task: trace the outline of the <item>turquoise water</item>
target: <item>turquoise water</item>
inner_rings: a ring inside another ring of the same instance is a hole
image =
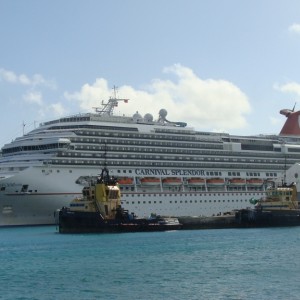
[[[236,229],[181,231],[149,233],[66,235],[57,234],[55,226],[44,227],[0,228],[0,299],[300,299],[300,227],[269,229]]]

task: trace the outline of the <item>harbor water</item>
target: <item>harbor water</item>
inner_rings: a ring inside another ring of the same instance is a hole
[[[300,227],[244,229],[194,230],[145,233],[107,234],[73,234],[67,235],[59,234],[54,226],[38,227],[0,228],[0,262],[1,266],[0,281],[0,299],[150,299],[300,299],[299,273],[300,269]]]

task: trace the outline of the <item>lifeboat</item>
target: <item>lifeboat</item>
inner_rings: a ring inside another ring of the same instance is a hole
[[[160,184],[160,179],[155,177],[143,177],[145,178],[141,178],[140,181],[141,184],[147,186],[156,186]]]
[[[117,181],[119,185],[132,185],[133,183],[133,178],[125,177],[121,177],[123,178],[119,178]]]
[[[225,180],[222,178],[211,178],[206,180],[207,184],[207,185],[220,186],[221,186],[225,184]]]
[[[164,178],[162,181],[164,185],[175,186],[173,185],[177,186],[175,185],[181,185],[182,183],[181,179],[179,178],[175,178],[169,177],[171,178]]]
[[[188,185],[193,186],[200,186],[205,185],[205,179],[203,178],[191,178],[187,180],[188,184]]]
[[[263,183],[263,179],[256,178],[252,178],[247,180],[247,185],[254,186],[261,186]]]
[[[242,178],[231,178],[233,179],[229,179],[229,181],[230,185],[234,185],[239,186],[244,185],[246,184],[246,180]]]

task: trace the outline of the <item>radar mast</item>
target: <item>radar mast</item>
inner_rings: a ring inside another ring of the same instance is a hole
[[[118,106],[118,102],[123,101],[124,103],[128,103],[129,99],[117,98],[117,88],[115,85],[113,88],[113,96],[109,98],[109,99],[106,103],[103,99],[101,103],[102,106],[100,107],[94,107],[95,111],[100,115],[105,115],[112,116],[114,108]]]

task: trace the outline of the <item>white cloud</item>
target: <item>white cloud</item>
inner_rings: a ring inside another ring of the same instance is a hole
[[[282,85],[275,84],[274,87],[275,89],[280,91],[283,92],[297,94],[295,95],[300,96],[300,84],[295,82],[292,82]]]
[[[39,119],[42,120],[55,118],[60,117],[67,115],[68,111],[66,110],[62,104],[63,103],[57,102],[59,103],[55,103],[48,105],[43,105],[38,112]]]
[[[10,83],[16,83],[18,79],[15,73],[11,71],[3,70],[5,69],[0,69],[0,79]]]
[[[56,87],[56,83],[52,80],[46,80],[42,75],[38,74],[34,74],[31,78],[25,74],[21,74],[19,75],[12,71],[1,68],[0,71],[0,80],[2,80],[9,83],[15,84],[19,84],[25,86],[33,86],[31,87],[40,86],[44,86],[53,89],[57,88]]]
[[[300,25],[299,23],[295,23],[293,24],[290,26],[289,26],[288,30],[291,32],[300,34]]]
[[[251,109],[246,95],[236,86],[232,83],[226,80],[204,79],[199,78],[192,70],[179,64],[176,64],[163,70],[166,75],[175,75],[175,80],[165,79],[167,80],[156,79],[142,91],[129,86],[122,86],[118,88],[118,96],[121,98],[126,98],[130,99],[128,104],[121,103],[115,111],[123,114],[132,115],[137,111],[141,114],[151,113],[156,120],[160,108],[165,108],[168,112],[167,118],[171,121],[181,121],[186,122],[190,125],[203,130],[218,130],[225,131],[231,129],[242,128],[247,125],[244,115],[250,113]],[[93,85],[87,84],[84,85],[79,92],[71,93],[65,93],[65,97],[71,101],[77,101],[82,109],[86,111],[90,111],[92,107],[100,106],[102,100],[108,99],[112,94],[112,90],[108,88],[108,83],[104,78],[98,78]]]
[[[42,94],[39,92],[32,91],[27,93],[26,93],[23,97],[24,100],[29,103],[33,103],[35,104],[42,105],[43,103],[42,98]]]
[[[69,100],[75,100],[79,102],[80,106],[80,108],[86,111],[91,110],[92,107],[95,107],[100,105],[100,100],[106,100],[111,96],[111,92],[108,87],[107,82],[105,79],[99,78],[101,79],[96,79],[95,83],[91,86],[88,84],[83,85],[80,92],[73,93],[73,94],[66,92],[64,94],[65,98]]]
[[[54,114],[54,115],[58,116],[62,116],[66,114],[67,112],[66,110],[61,103],[54,103],[56,104],[51,104],[48,108],[48,110],[52,111]]]

